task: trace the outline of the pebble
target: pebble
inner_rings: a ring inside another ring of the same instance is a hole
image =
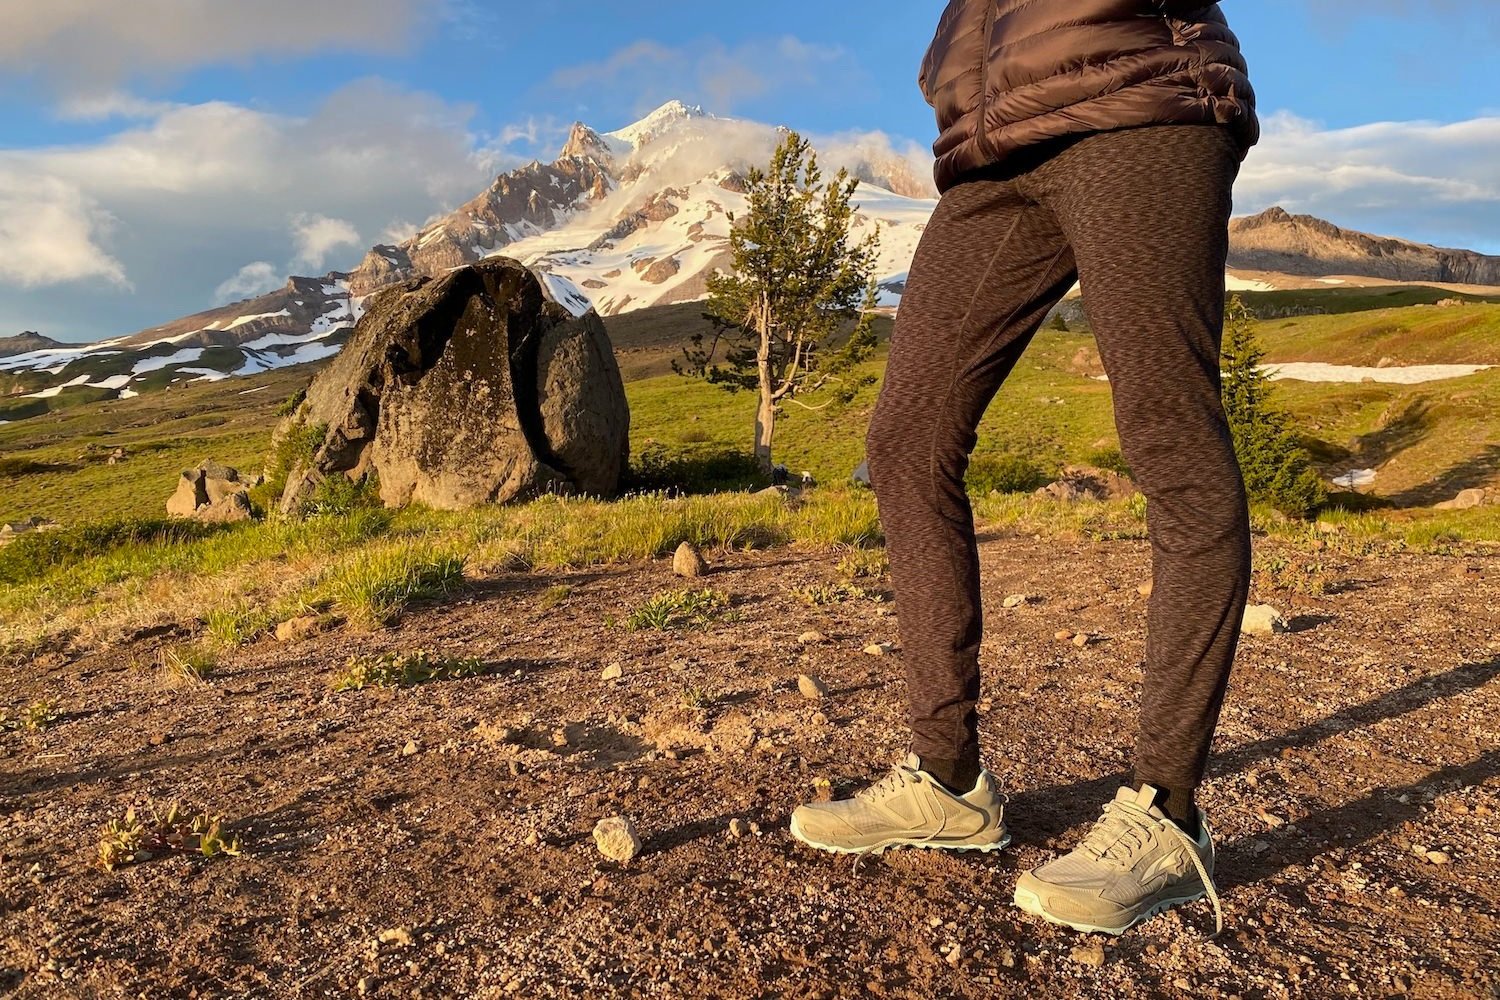
[[[707,562],[697,548],[690,543],[685,541],[678,546],[673,558],[673,570],[674,574],[681,577],[694,578],[706,575],[709,569]]]
[[[729,824],[728,829],[731,836],[735,838],[740,838],[749,834],[750,828],[748,822],[741,818],[732,818]]]
[[[818,630],[810,630],[803,633],[799,638],[799,642],[803,644],[820,644],[828,641],[826,636]]]
[[[1054,638],[1060,641],[1064,641],[1072,638],[1074,633],[1071,630],[1063,629],[1056,632],[1055,631]]]
[[[360,995],[368,994],[377,984],[378,980],[371,976],[366,976],[357,981],[357,989]]]
[[[827,686],[822,680],[814,675],[800,674],[797,681],[798,689],[804,698],[811,700],[818,700],[824,698],[827,694]]]
[[[1088,645],[1092,638],[1086,633],[1080,632],[1074,636],[1072,642],[1077,648],[1082,648]]]
[[[1426,859],[1432,864],[1441,866],[1449,864],[1452,860],[1450,855],[1445,852],[1438,850],[1432,850],[1425,853]]]
[[[413,945],[413,938],[410,929],[403,927],[398,927],[381,931],[378,936],[380,944],[393,944],[403,948]]]
[[[534,830],[529,832],[524,839],[524,843],[528,846],[536,847],[540,842],[540,835]]]
[[[1282,633],[1288,631],[1288,625],[1278,609],[1270,605],[1251,605],[1246,607],[1242,620],[1241,631],[1248,634],[1265,634]]]
[[[1151,581],[1147,581],[1140,584],[1137,588],[1137,592],[1140,596],[1149,598],[1153,591],[1153,584]]]
[[[892,644],[885,642],[870,643],[864,648],[863,652],[868,655],[877,656],[884,656],[888,655],[892,652],[893,648]]]
[[[618,679],[623,676],[623,669],[620,663],[618,661],[608,664],[601,673],[601,679],[606,681]]]
[[[1013,594],[1006,597],[1003,602],[1003,607],[1009,609],[1024,605],[1027,601],[1027,596],[1020,594]]]
[[[521,776],[525,771],[525,765],[519,760],[512,759],[508,761],[508,767],[509,773],[513,776]]]
[[[1086,944],[1072,948],[1070,956],[1075,963],[1096,968],[1102,967],[1105,963],[1106,957],[1103,947],[1097,942]]]
[[[641,842],[631,821],[625,816],[611,816],[600,820],[593,829],[593,838],[601,854],[610,859],[626,865],[641,852]]]
[[[405,745],[402,751],[402,756],[411,756],[416,754],[420,751],[415,741],[409,740]]]

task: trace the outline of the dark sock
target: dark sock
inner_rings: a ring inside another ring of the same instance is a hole
[[[1198,810],[1196,806],[1194,789],[1164,788],[1157,787],[1153,804],[1195,841],[1199,838],[1201,827]],[[1136,779],[1133,783],[1134,790],[1140,791],[1143,786],[1150,783]]]
[[[945,788],[956,795],[963,795],[973,790],[977,782],[982,769],[980,763],[978,749],[976,748],[971,752],[966,751],[959,759],[949,759],[926,757],[919,757],[922,770],[936,779]]]

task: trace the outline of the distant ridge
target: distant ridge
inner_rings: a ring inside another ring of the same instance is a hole
[[[1277,205],[1255,215],[1230,221],[1230,267],[1305,276],[1356,275],[1394,280],[1489,285],[1500,284],[1500,258],[1468,250],[1443,248],[1397,238],[1376,236],[1343,228],[1311,215],[1293,215]]]
[[[32,331],[25,331],[18,335],[7,337],[0,337],[0,357],[4,357],[32,352],[49,348],[64,346],[59,342]]]

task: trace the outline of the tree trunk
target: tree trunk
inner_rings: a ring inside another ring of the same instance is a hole
[[[773,467],[772,450],[776,410],[770,358],[771,340],[767,316],[762,316],[760,346],[758,353],[759,399],[755,429],[755,445],[754,456],[763,471],[769,475]]]

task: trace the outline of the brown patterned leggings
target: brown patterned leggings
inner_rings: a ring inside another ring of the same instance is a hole
[[[963,484],[978,422],[1051,308],[1078,279],[1110,386],[1122,452],[1146,498],[1153,566],[1135,778],[1165,787],[1191,790],[1201,781],[1234,656],[1249,583],[1250,534],[1245,492],[1222,407],[1219,364],[1232,186],[1241,162],[1228,128],[1206,125],[1146,127],[1091,134],[1031,152],[1028,159],[972,175],[944,194],[919,244],[896,322],[887,370],[867,438],[869,466],[888,546],[910,700],[911,750],[928,758],[959,759],[976,751],[981,627],[980,583],[972,510]]]

